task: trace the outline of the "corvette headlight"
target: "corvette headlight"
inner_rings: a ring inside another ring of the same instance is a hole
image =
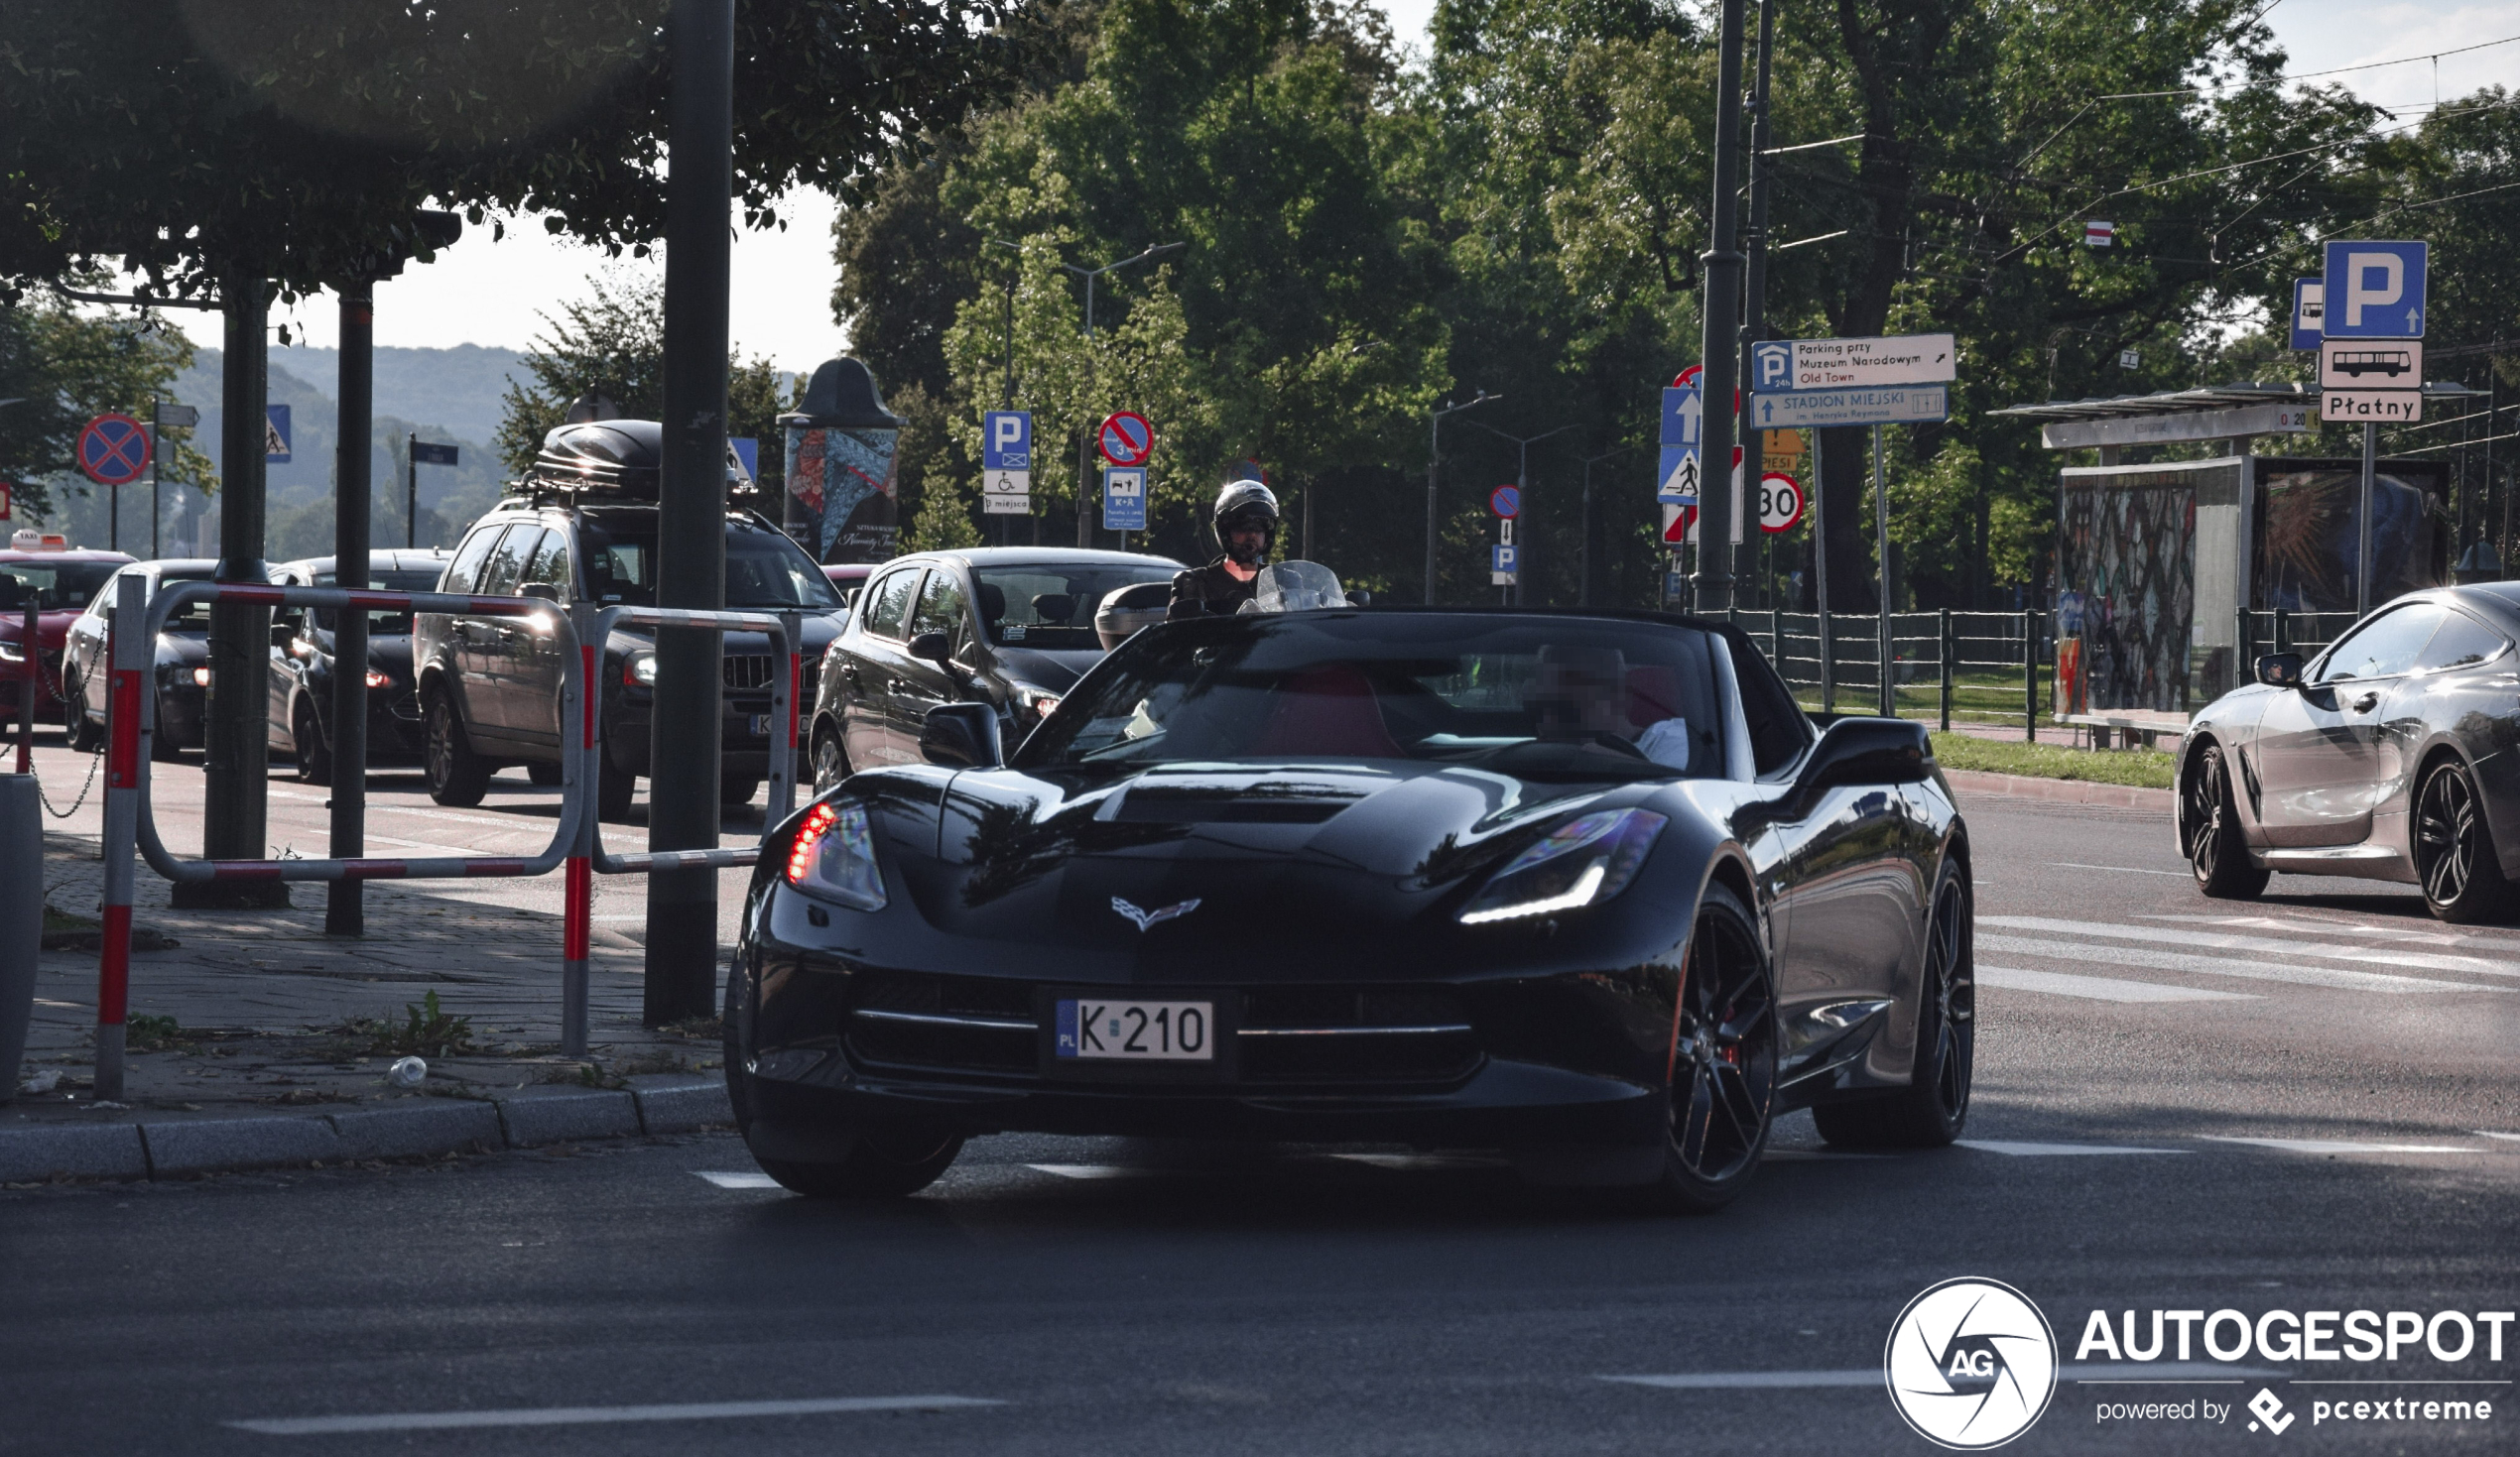
[[[875,853],[869,820],[864,807],[858,803],[825,801],[814,805],[807,813],[790,848],[785,871],[786,881],[809,895],[865,911],[880,911],[888,903]]]
[[[1646,809],[1596,811],[1572,819],[1530,846],[1499,870],[1458,917],[1463,925],[1555,914],[1610,900],[1632,882],[1668,818]]]

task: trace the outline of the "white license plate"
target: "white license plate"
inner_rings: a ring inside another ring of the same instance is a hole
[[[1148,1002],[1073,998],[1057,1002],[1056,1055],[1062,1059],[1213,1061],[1215,1022],[1212,1002]]]
[[[750,718],[750,732],[752,736],[765,738],[770,736],[772,732],[773,714],[752,714]]]

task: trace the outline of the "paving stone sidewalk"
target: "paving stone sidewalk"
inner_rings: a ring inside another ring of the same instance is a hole
[[[67,946],[43,952],[22,1087],[0,1110],[0,1183],[63,1177],[158,1177],[217,1169],[396,1156],[676,1131],[727,1123],[714,1021],[653,1032],[641,1026],[641,950],[630,928],[598,924],[590,964],[589,1057],[559,1056],[561,917],[546,911],[484,903],[481,883],[371,882],[366,891],[366,935],[357,939],[324,935],[322,886],[293,886],[297,909],[278,911],[190,911],[172,909],[169,884],[143,868],[135,881],[135,939],[166,948],[134,952],[130,980],[130,1038],[124,1106],[98,1105],[91,1094],[98,954]],[[48,907],[68,916],[95,916],[104,877],[93,838],[48,833],[44,869]],[[388,1087],[386,1068],[411,1050],[434,1052],[420,1090]],[[413,1041],[412,1023],[434,991],[442,1019],[425,1049]],[[444,1045],[455,1019],[466,1034]]]

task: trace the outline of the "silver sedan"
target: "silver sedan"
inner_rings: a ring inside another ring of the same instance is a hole
[[[2396,881],[2418,885],[2435,916],[2454,923],[2501,919],[2513,909],[2520,868],[2520,582],[2426,589],[2386,604],[2306,664],[2298,653],[2258,658],[2256,682],[2221,696],[2195,717],[2178,756],[2177,834],[2200,887],[2208,897],[2246,899],[2260,895],[2273,872]]]

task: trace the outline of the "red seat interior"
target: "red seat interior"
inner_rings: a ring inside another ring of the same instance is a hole
[[[1378,758],[1405,758],[1383,721],[1371,683],[1361,670],[1344,665],[1308,668],[1289,677],[1275,692],[1267,721],[1249,752],[1263,756],[1308,755]]]

